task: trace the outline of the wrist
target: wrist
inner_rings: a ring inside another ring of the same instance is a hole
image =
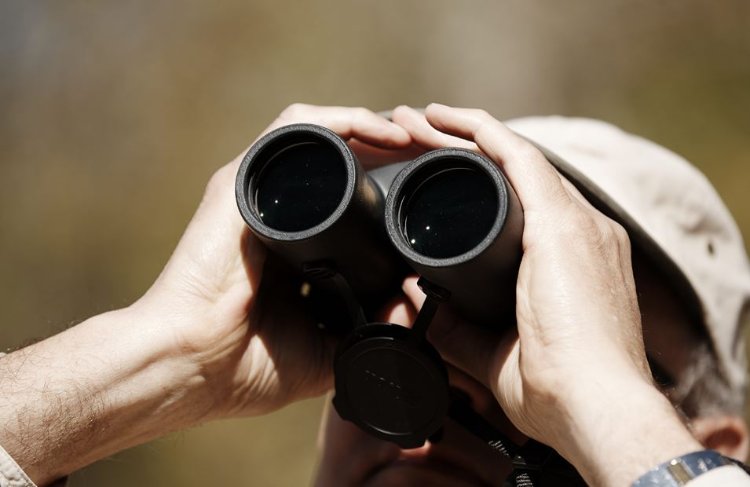
[[[171,431],[186,428],[225,416],[226,403],[231,391],[231,380],[221,366],[222,350],[231,348],[225,344],[209,344],[210,340],[207,336],[188,343],[182,339],[184,329],[207,329],[211,320],[195,316],[166,315],[136,304],[115,312],[119,321],[130,329],[128,333],[120,331],[133,341],[133,355],[141,365],[142,373],[147,373],[151,378],[150,382],[144,380],[141,397],[154,405],[158,414],[171,417],[169,423]],[[141,350],[136,356],[135,349]]]
[[[177,394],[180,399],[180,405],[189,410],[194,423],[233,416],[236,409],[235,403],[242,400],[233,397],[244,392],[235,384],[237,364],[247,349],[247,326],[227,326],[227,322],[244,321],[246,316],[226,317],[229,313],[215,311],[222,304],[210,303],[204,306],[196,306],[192,302],[188,312],[185,306],[161,297],[154,299],[148,294],[125,311],[143,326],[157,344],[152,352],[154,359],[165,367],[169,367],[175,375],[170,384],[183,386]],[[216,315],[225,317],[218,321]]]
[[[666,397],[652,385],[644,381],[636,380],[629,384],[610,384],[590,383],[586,389],[586,395],[581,394],[566,404],[564,414],[567,432],[557,437],[555,448],[571,462],[591,485],[630,485],[640,476],[662,462],[702,448],[699,442],[695,440]]]

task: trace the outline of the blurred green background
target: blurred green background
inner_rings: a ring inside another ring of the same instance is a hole
[[[102,311],[127,305],[139,296],[157,276],[195,208],[211,172],[240,152],[285,106],[293,102],[366,106],[380,111],[404,103],[419,107],[431,101],[486,108],[501,119],[537,113],[600,117],[669,147],[696,163],[719,189],[747,237],[750,233],[750,3],[746,0],[611,0],[319,1],[143,1],[124,2],[50,1],[3,1],[0,11],[0,349],[11,348],[49,334]],[[268,417],[209,424],[117,455],[74,475],[72,486],[242,485],[283,486],[308,484],[315,464],[315,438],[322,399],[291,406]]]

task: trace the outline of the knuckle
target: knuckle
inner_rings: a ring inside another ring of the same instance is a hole
[[[512,149],[514,156],[520,160],[528,161],[529,160],[534,160],[543,157],[540,151],[535,147],[531,144],[524,140],[519,137],[515,142],[514,146]]]
[[[466,112],[472,120],[473,119],[478,131],[482,130],[491,131],[491,125],[495,120],[488,112],[483,109],[471,109]]]
[[[396,112],[402,112],[407,111],[409,110],[409,106],[405,104],[401,104],[397,106],[393,109],[394,114]]]
[[[600,214],[595,214],[593,217],[596,227],[596,234],[595,232],[596,242],[603,248],[608,248],[617,247],[618,243],[617,232],[613,223],[610,219]]]
[[[613,233],[618,242],[625,245],[630,245],[630,238],[628,233],[624,227],[620,223],[610,220]]]
[[[474,115],[478,118],[484,122],[487,122],[495,119],[486,110],[482,109],[475,109],[474,111]]]
[[[234,174],[229,165],[226,165],[214,172],[212,176],[210,177],[205,189],[204,194],[205,198],[211,198],[212,196],[221,192],[227,187],[231,187],[234,182]]]
[[[627,234],[622,226],[616,222],[605,216],[600,214],[595,215],[597,223],[599,237],[603,244],[618,246],[628,240]]]
[[[300,103],[293,103],[288,106],[281,112],[280,117],[281,118],[289,120],[295,120],[301,118],[309,112],[310,106],[306,104]]]
[[[630,240],[627,232],[623,226],[607,217],[601,214],[596,215],[597,231],[594,235],[593,240],[597,247],[603,253],[612,257],[617,258],[630,252]]]
[[[369,109],[362,107],[355,107],[352,109],[355,116],[362,117],[367,117],[373,114]]]
[[[599,233],[601,229],[600,223],[596,217],[590,212],[577,208],[572,219],[575,227],[588,233]],[[571,205],[577,206],[576,202],[571,202]]]
[[[562,216],[551,215],[552,219],[558,221],[558,238],[564,242],[575,245],[577,247],[587,241],[599,241],[601,238],[599,225],[593,215],[576,207],[575,202],[568,202]]]
[[[361,122],[366,120],[371,117],[374,113],[367,109],[363,107],[355,107],[351,109],[351,118],[353,122]]]

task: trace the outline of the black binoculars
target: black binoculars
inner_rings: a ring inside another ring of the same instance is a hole
[[[574,469],[556,466],[548,448],[532,441],[518,448],[472,409],[464,394],[449,385],[445,363],[427,339],[426,332],[439,306],[446,306],[467,321],[490,328],[515,325],[515,287],[522,250],[523,212],[516,194],[499,168],[484,156],[464,149],[450,148],[430,151],[416,159],[365,171],[346,142],[327,128],[308,124],[296,124],[280,128],[262,137],[251,147],[240,165],[235,186],[238,208],[253,233],[276,255],[297,271],[304,282],[301,289],[318,325],[343,335],[334,358],[335,394],[333,403],[339,415],[373,435],[407,448],[420,447],[426,440],[439,441],[445,417],[450,417],[514,463],[515,485],[530,485],[529,472],[556,472],[582,486]],[[427,297],[411,328],[372,321],[376,311],[400,292],[403,279],[411,270],[420,275],[419,285]]]
[[[414,160],[365,171],[346,142],[330,130],[316,125],[298,124],[279,128],[256,141],[242,161],[236,180],[236,197],[241,214],[254,233],[275,254],[297,269],[308,283],[316,321],[331,329],[348,334],[339,347],[334,366],[337,393],[333,401],[340,415],[380,437],[407,447],[419,446],[437,433],[452,404],[444,363],[424,335],[439,303],[443,302],[467,320],[487,327],[514,324],[515,283],[520,260],[523,213],[516,194],[498,167],[484,156],[464,149],[448,148],[429,152]],[[372,323],[371,317],[386,300],[396,295],[410,267],[421,276],[420,286],[428,297],[412,329],[384,323]]]

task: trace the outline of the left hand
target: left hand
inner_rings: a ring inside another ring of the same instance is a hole
[[[202,202],[162,274],[145,296],[133,306],[158,317],[156,321],[170,326],[173,349],[198,366],[215,399],[210,416],[228,416],[266,413],[295,400],[320,394],[331,387],[333,340],[318,329],[301,311],[299,290],[291,279],[272,267],[262,244],[249,230],[238,212],[234,192],[235,178],[242,154],[215,173],[207,187]],[[368,169],[411,148],[411,138],[401,127],[363,108],[323,107],[292,104],[261,135],[281,126],[296,123],[313,123],[327,127],[352,143],[362,162]]]
[[[143,297],[127,308],[99,315],[44,340],[0,358],[0,442],[37,485],[42,485],[116,452],[213,418],[264,413],[300,399],[322,393],[331,383],[333,343],[304,316],[296,302],[299,290],[272,266],[261,243],[251,235],[239,214],[234,197],[235,177],[242,155],[216,172],[207,186],[202,202],[161,275]],[[411,138],[403,129],[366,109],[291,105],[265,131],[301,121],[327,126],[349,141],[365,166],[410,156]],[[393,321],[407,309],[401,300],[382,312]]]

